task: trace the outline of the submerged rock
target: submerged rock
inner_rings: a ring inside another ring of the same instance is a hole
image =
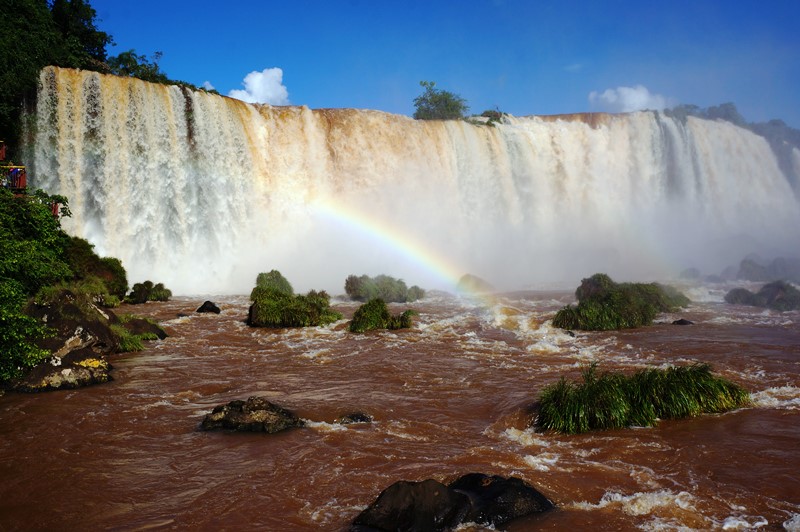
[[[220,314],[221,310],[216,304],[210,301],[205,301],[195,312],[202,313],[211,313]]]
[[[691,321],[683,318],[682,318],[672,322],[673,325],[692,325],[695,323]]]
[[[373,421],[373,417],[368,414],[361,412],[352,412],[344,415],[336,419],[334,423],[343,424],[366,423],[370,423]]]
[[[290,411],[272,403],[264,397],[252,396],[245,401],[237,400],[215,407],[212,412],[204,417],[200,429],[205,430],[226,430],[273,433],[295,427],[300,427],[304,425],[303,421]]]
[[[431,479],[420,482],[399,481],[385,489],[371,505],[357,516],[350,530],[361,532],[371,530],[426,530],[437,531],[451,529],[463,523],[473,522],[482,525],[495,526],[502,525],[520,517],[553,509],[553,505],[548,499],[534,488],[520,479],[486,475],[481,473],[470,473],[459,478],[447,486]]]

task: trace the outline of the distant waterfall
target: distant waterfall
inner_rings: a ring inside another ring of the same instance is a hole
[[[279,268],[299,291],[317,287],[341,294],[347,274],[386,274],[429,288],[452,288],[453,278],[465,272],[479,275],[506,289],[555,282],[572,286],[582,277],[602,270],[622,280],[663,278],[691,266],[715,273],[751,252],[790,254],[800,249],[800,203],[765,139],[732,124],[690,118],[682,122],[651,111],[620,115],[572,115],[560,117],[506,117],[501,125],[476,125],[461,121],[419,121],[378,111],[254,105],[205,92],[82,71],[48,68],[42,71],[27,160],[33,185],[69,197],[73,217],[64,221],[64,228],[93,242],[99,254],[121,258],[132,283],[147,279],[163,282],[176,293],[249,292],[258,272]],[[798,150],[793,150],[795,165],[800,167]]]

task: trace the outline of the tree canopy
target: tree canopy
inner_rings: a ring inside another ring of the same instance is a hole
[[[416,109],[413,116],[415,119],[432,120],[439,120],[460,119],[464,117],[469,108],[466,103],[465,99],[451,92],[435,88],[435,82],[431,81],[421,81],[420,84],[425,90],[421,95],[414,99],[414,104]]]

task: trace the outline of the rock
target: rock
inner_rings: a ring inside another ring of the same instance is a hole
[[[349,413],[335,420],[335,423],[342,424],[367,423],[371,423],[373,420],[372,416],[362,412],[352,412],[354,413]]]
[[[216,304],[210,301],[205,301],[195,312],[202,313],[211,313],[220,314],[221,310]]]
[[[732,304],[737,304],[769,308],[774,310],[781,311],[796,310],[800,309],[800,291],[790,284],[784,281],[775,281],[765,285],[755,294],[743,288],[735,288],[728,292],[725,297],[726,302]]]
[[[430,479],[421,482],[399,481],[386,488],[371,505],[357,516],[350,531],[386,530],[429,531],[449,530],[463,522],[470,509],[470,500],[468,496],[451,489],[437,481]]]
[[[121,325],[130,333],[139,336],[150,337],[154,336],[162,340],[168,337],[167,333],[158,325],[144,318],[130,318]]]
[[[534,488],[518,478],[505,478],[498,476],[490,476],[479,473],[471,473],[461,477],[449,485],[450,488],[469,496],[471,504],[471,509],[465,521],[496,526],[504,524],[514,519],[530,514],[543,512],[553,508],[553,504],[543,495]]]
[[[383,491],[376,500],[355,519],[351,531],[384,530],[448,530],[464,523],[473,522],[480,525],[498,526],[520,517],[553,509],[553,503],[531,486],[519,479],[485,475],[480,473],[470,473],[459,478],[448,486],[431,479],[420,482],[399,481]]]
[[[36,366],[23,377],[13,384],[12,389],[21,392],[36,392],[60,389],[72,389],[106,382],[113,380],[109,374],[111,367],[105,359],[88,347],[68,352],[65,356],[52,356],[45,362]]]
[[[252,396],[245,401],[237,400],[215,407],[212,412],[204,417],[201,426],[201,430],[227,430],[274,433],[290,428],[303,426],[304,422],[293,413],[271,402],[263,397]]]
[[[672,322],[673,325],[691,325],[695,324],[692,321],[682,318]]]
[[[494,292],[495,290],[494,286],[487,281],[477,276],[470,274],[464,274],[459,280],[456,287],[456,291],[459,293],[474,294],[478,294]]]

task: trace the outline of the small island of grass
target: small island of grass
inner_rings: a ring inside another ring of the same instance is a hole
[[[689,304],[690,300],[674,288],[656,283],[616,283],[608,275],[599,273],[587,279],[583,279],[580,286],[576,290],[577,306],[570,305],[560,310],[553,319],[553,326],[565,329],[591,330],[595,331],[625,329],[650,325],[659,312],[673,312]]]

